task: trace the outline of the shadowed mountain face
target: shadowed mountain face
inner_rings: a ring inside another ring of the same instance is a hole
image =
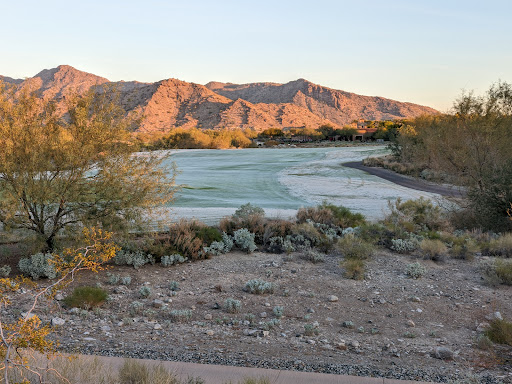
[[[112,84],[119,92],[122,105],[127,111],[137,111],[143,118],[138,130],[144,132],[164,132],[176,127],[190,128],[195,127],[207,129],[251,129],[259,131],[269,128],[317,127],[323,124],[330,124],[336,127],[340,127],[356,119],[381,120],[414,117],[425,114],[438,114],[435,109],[410,103],[405,103],[379,97],[364,96],[320,86],[303,79],[296,80],[285,84],[267,83],[238,84],[211,82],[205,86],[173,79],[164,80],[154,83],[124,82],[111,83],[107,79],[63,65],[56,68],[42,71],[35,76],[24,81],[0,76],[4,82],[40,91],[44,97],[60,99],[68,94],[85,92],[95,85]]]

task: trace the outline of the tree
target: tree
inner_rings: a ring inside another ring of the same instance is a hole
[[[0,187],[0,221],[6,229],[25,229],[33,232],[43,239],[48,250],[54,250],[56,236],[64,229],[95,225],[101,225],[105,228],[118,229],[142,219],[144,210],[166,202],[172,199],[174,190],[174,170],[165,170],[161,166],[166,157],[150,153],[136,156],[128,130],[134,122],[118,105],[115,94],[109,89],[96,90],[83,96],[72,96],[60,102],[39,98],[36,93],[13,89],[7,90],[0,85]]]
[[[47,367],[39,367],[34,364],[36,352],[50,357],[55,351],[55,344],[47,338],[51,331],[47,325],[43,326],[41,321],[35,312],[40,301],[52,300],[57,292],[72,282],[78,272],[85,270],[96,272],[104,268],[102,265],[114,257],[118,247],[111,242],[112,234],[95,228],[83,230],[84,240],[84,246],[78,248],[65,250],[62,255],[53,255],[49,262],[53,264],[59,275],[57,279],[46,287],[31,289],[25,294],[31,296],[28,310],[14,322],[10,323],[4,321],[5,311],[10,303],[9,293],[18,291],[23,284],[30,284],[29,280],[22,278],[13,279],[5,278],[0,279],[0,373],[3,373],[3,383],[9,384],[9,377],[13,369],[23,377],[25,372],[29,372],[41,378]]]

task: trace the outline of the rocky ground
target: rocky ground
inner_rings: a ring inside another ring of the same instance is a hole
[[[52,305],[43,304],[37,313],[45,322],[51,323],[63,350],[94,354],[277,368],[444,382],[469,374],[479,376],[484,383],[512,383],[512,352],[510,348],[494,347],[485,350],[477,348],[477,339],[486,322],[495,316],[512,319],[512,287],[491,288],[483,285],[478,269],[478,261],[447,260],[443,262],[421,260],[409,255],[398,255],[383,250],[368,263],[368,276],[360,282],[343,278],[338,255],[327,256],[325,262],[314,264],[301,258],[299,253],[288,255],[230,253],[207,260],[165,268],[159,265],[146,266],[138,270],[128,267],[114,267],[108,273],[131,278],[130,285],[109,284],[107,272],[84,274],[59,296],[59,300],[78,285],[100,285],[109,291],[110,299],[101,307],[90,311],[66,308],[60,300]],[[247,281],[256,277],[274,284],[274,293],[262,295],[250,294],[243,289]],[[427,268],[425,275],[418,279],[407,278],[406,265],[417,261]],[[227,298],[239,300],[242,305],[237,313],[229,313],[224,306]],[[18,312],[23,310],[28,294],[19,292],[13,301]],[[140,287],[149,287],[151,292],[148,298],[141,298]],[[275,307],[283,307],[283,316],[279,318],[279,311]]]

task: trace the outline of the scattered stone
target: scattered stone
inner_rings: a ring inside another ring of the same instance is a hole
[[[109,332],[111,330],[110,326],[103,326],[99,329],[101,329],[101,331],[105,332]]]
[[[354,340],[350,342],[350,346],[352,346],[354,348],[359,348],[360,344],[358,341]]]
[[[66,321],[64,319],[57,317],[51,319],[51,325],[54,326],[59,326],[64,325]]]
[[[446,347],[436,347],[434,351],[434,357],[438,359],[445,360],[452,360],[454,355],[453,351]]]
[[[83,340],[86,341],[96,341],[96,339],[91,337],[84,337]]]
[[[33,313],[28,314],[27,312],[22,312],[21,315],[23,318],[27,319],[27,320],[32,318],[37,315]]]
[[[214,331],[212,330],[208,330],[204,333],[209,336],[213,336],[214,335]]]
[[[500,312],[496,311],[498,312],[491,313],[485,316],[485,319],[489,321],[498,320],[503,320],[503,318]]]
[[[316,341],[311,339],[307,339],[309,340],[307,342],[312,345],[316,344]]]
[[[331,302],[338,302],[339,300],[339,298],[338,297],[334,295],[330,295],[329,297],[328,295],[328,301]]]
[[[162,300],[156,299],[152,301],[152,304],[154,308],[162,308],[164,304],[164,302]]]
[[[341,350],[347,350],[347,347],[344,341],[343,342],[339,342],[335,344],[336,349]]]
[[[315,310],[313,308],[309,308],[308,310],[307,308],[307,313],[315,313]]]
[[[410,327],[415,327],[415,324],[413,320],[408,320],[407,322],[407,326]]]
[[[250,329],[244,329],[243,333],[244,333],[245,336],[260,337],[265,337],[269,336],[269,331]]]
[[[479,324],[476,329],[477,332],[482,333],[486,331],[490,326],[491,325],[487,322],[483,322]]]
[[[267,302],[267,303],[264,304],[265,307],[270,307],[271,305],[271,304]]]
[[[261,312],[259,316],[261,317],[259,318],[267,318],[267,313],[265,312]]]
[[[64,300],[64,296],[60,293],[57,293],[55,296],[55,300],[60,301]]]
[[[213,316],[210,314],[205,314],[204,317],[205,320],[212,320]]]
[[[360,326],[357,330],[358,333],[364,333],[365,329],[364,331],[364,327]]]

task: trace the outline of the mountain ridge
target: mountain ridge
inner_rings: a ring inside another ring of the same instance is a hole
[[[68,94],[77,93],[81,94],[96,86],[111,84],[119,91],[122,106],[128,111],[134,111],[140,114],[142,118],[138,130],[142,132],[165,132],[177,127],[185,128],[220,129],[249,129],[260,131],[269,128],[297,128],[306,127],[315,128],[323,124],[329,124],[335,127],[341,127],[355,120],[388,120],[416,117],[423,114],[435,114],[440,113],[432,108],[411,103],[397,101],[383,97],[360,95],[319,85],[302,78],[285,83],[262,82],[242,84],[226,83],[212,81],[204,85],[171,78],[152,83],[129,81],[112,82],[105,78],[78,70],[68,65],[61,65],[55,68],[43,70],[31,78],[23,80],[0,76],[6,83],[39,91],[43,97],[60,99]]]

